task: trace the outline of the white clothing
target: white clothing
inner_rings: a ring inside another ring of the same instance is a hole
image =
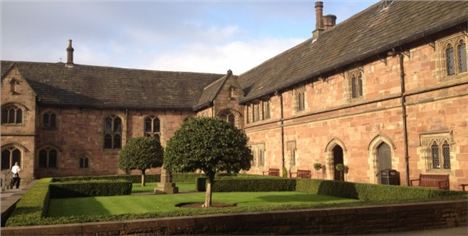
[[[12,173],[14,174],[18,174],[21,170],[19,166],[18,165],[14,165],[11,170]]]

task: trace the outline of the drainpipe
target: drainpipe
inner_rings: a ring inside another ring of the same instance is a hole
[[[410,184],[410,172],[409,161],[408,140],[407,118],[406,103],[406,99],[405,82],[404,61],[404,56],[402,52],[398,53],[399,58],[400,72],[400,78],[401,96],[402,118],[403,123],[404,143],[404,152],[406,168],[406,172],[407,186],[411,185]]]
[[[280,118],[281,136],[281,166],[282,164],[281,172],[283,172],[283,170],[285,167],[285,159],[284,140],[284,123],[283,104],[283,98],[282,93],[279,93],[280,101]],[[274,92],[278,95],[278,91]],[[284,175],[283,177],[285,177]]]
[[[126,143],[128,143],[129,137],[129,113],[128,108],[125,109],[126,123]]]

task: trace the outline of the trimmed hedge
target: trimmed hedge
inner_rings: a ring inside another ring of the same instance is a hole
[[[216,179],[212,187],[213,192],[256,192],[279,191],[295,191],[295,179],[289,179],[273,177],[251,178],[243,176],[245,177],[227,177]],[[205,191],[206,187],[206,177],[202,177],[197,179],[197,191]]]
[[[131,181],[133,183],[141,183],[141,175],[109,175],[107,176],[83,176],[63,177],[59,177],[53,178],[53,182],[59,182],[80,181],[104,180],[114,180],[123,179]],[[172,176],[173,178],[173,182],[191,182],[191,183],[195,182],[197,178],[203,176],[202,174],[188,173],[176,173]],[[155,174],[153,175],[145,175],[145,179],[147,183],[152,182],[160,182],[160,174]]]
[[[15,209],[12,214],[8,219],[5,226],[24,225],[34,225],[47,215],[50,194],[49,193],[49,185],[53,179],[49,178],[45,178],[36,181],[32,187],[25,193],[17,204]]]
[[[130,195],[132,187],[132,182],[128,180],[124,179],[116,179],[114,180],[100,180],[78,181],[55,182],[50,184],[49,188],[50,190],[50,198],[84,197],[93,196],[100,196],[123,195]]]
[[[358,199],[364,201],[387,201],[422,200],[428,200],[454,198],[458,198],[463,196],[467,196],[467,194],[463,192],[442,190],[429,188],[386,185],[359,183],[325,180],[324,180],[297,179],[295,191],[340,197]]]

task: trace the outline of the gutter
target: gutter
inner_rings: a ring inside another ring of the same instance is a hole
[[[407,121],[406,100],[406,95],[407,97],[405,86],[405,81],[404,60],[404,56],[402,52],[398,53],[399,58],[400,74],[400,79],[401,97],[400,102],[401,100],[402,116],[403,125],[404,145],[404,152],[406,168],[406,174],[407,186],[410,186],[410,176],[409,155],[408,133],[407,125]]]
[[[402,46],[423,38],[427,37],[431,35],[456,26],[459,25],[468,23],[468,15],[464,16],[452,21],[424,31],[412,35],[402,40],[397,41],[386,45],[375,50],[370,51],[362,54],[351,59],[345,60],[334,65],[327,67],[326,68],[309,74],[303,77],[297,78],[296,81],[291,84],[281,85],[275,88],[270,89],[263,93],[249,98],[241,99],[239,104],[244,104],[248,102],[276,92],[281,92],[295,86],[300,83],[310,80],[321,75],[335,71],[346,66],[372,57],[386,52],[395,48],[401,48]]]

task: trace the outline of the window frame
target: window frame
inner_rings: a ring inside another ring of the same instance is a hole
[[[161,138],[161,120],[158,116],[154,115],[149,115],[144,118],[144,125],[143,130],[145,138],[146,137],[151,137],[156,138],[159,142]],[[148,132],[147,130],[147,123],[148,119],[150,122],[150,128]],[[155,124],[156,120],[158,122],[156,126]],[[154,128],[157,127],[158,129]]]
[[[104,118],[103,142],[103,149],[108,150],[121,149],[122,145],[123,124],[123,119],[120,117],[116,115],[109,115]],[[110,138],[110,147],[107,147],[106,138],[108,135]],[[120,129],[116,131],[116,123],[117,119],[120,123]],[[111,124],[108,130],[107,123],[108,119],[112,120],[111,121]],[[119,137],[119,142],[116,142],[117,137]]]
[[[20,126],[26,124],[24,123],[25,117],[25,110],[22,106],[15,104],[4,104],[6,105],[2,105],[1,112],[2,113],[1,118],[1,125],[12,126]],[[17,120],[20,119],[19,121]]]
[[[42,113],[41,118],[41,124],[42,128],[52,130],[54,130],[58,128],[58,124],[57,119],[58,116],[56,112],[50,111],[46,111]],[[52,115],[54,118],[54,125],[52,125]],[[45,116],[48,115],[47,123],[46,125],[46,121]]]
[[[9,146],[2,147],[1,150],[1,170],[11,170],[12,167],[16,161],[15,162],[14,157],[13,155],[14,151],[18,151],[20,155],[19,156],[19,166],[22,168],[23,161],[22,161],[24,154],[21,148],[18,147],[14,145],[7,145]],[[4,168],[3,161],[3,153],[6,151],[8,151],[8,158],[9,164],[8,168]]]
[[[37,150],[38,166],[39,169],[59,169],[58,167],[59,151],[58,149],[50,146],[46,146]],[[43,150],[46,154],[45,159],[45,166],[41,166],[41,153]],[[55,153],[55,166],[50,164],[52,163],[52,161],[51,152],[54,151]]]

